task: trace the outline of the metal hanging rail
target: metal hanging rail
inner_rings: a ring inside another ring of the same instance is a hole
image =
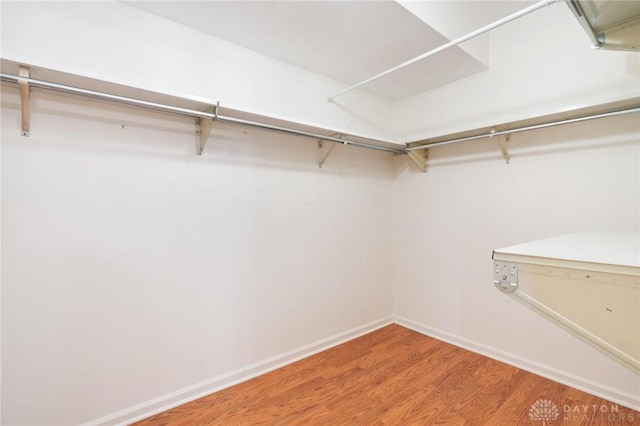
[[[595,33],[591,24],[586,16],[582,7],[578,1],[572,0],[567,0],[567,4],[569,8],[573,13],[576,17],[578,21],[587,34],[592,44],[592,49],[599,49],[603,44],[603,39]]]
[[[339,138],[306,131],[231,117],[218,115],[217,108],[212,113],[158,103],[75,87],[11,74],[0,73],[0,80],[17,83],[22,86],[27,85],[40,88],[93,98],[106,100],[152,110],[161,111],[200,119],[200,118],[274,131],[348,145],[398,154],[405,154],[405,149],[396,149],[365,143],[343,138]]]
[[[521,17],[554,3],[565,0],[542,0],[518,12],[512,14],[463,36],[458,38],[409,60],[367,79],[353,85],[329,97],[329,101],[333,101],[337,97],[371,82],[427,58],[447,49],[453,47],[487,32]]]
[[[640,112],[640,106],[611,112],[603,113],[576,118],[529,126],[499,131],[493,131],[479,135],[460,138],[425,144],[406,148],[407,153],[408,152],[427,149],[435,147],[485,138],[489,138],[504,135],[508,135],[533,130],[573,123],[627,114]]]

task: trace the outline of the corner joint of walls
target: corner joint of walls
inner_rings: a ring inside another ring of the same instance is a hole
[[[428,171],[429,149],[422,149],[420,150],[416,150],[412,151],[408,150],[406,152],[412,160],[424,174]]]

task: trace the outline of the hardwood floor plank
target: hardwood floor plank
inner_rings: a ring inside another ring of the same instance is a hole
[[[530,413],[531,405],[549,401],[537,415],[547,416],[546,424],[581,425],[640,425],[640,413],[488,358],[456,347],[393,324],[351,341],[248,381],[148,418],[135,424],[140,426],[179,425],[476,425],[495,425],[542,424],[542,419],[532,419]]]

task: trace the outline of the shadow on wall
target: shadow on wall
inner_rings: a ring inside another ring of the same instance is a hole
[[[635,113],[627,116],[613,117],[563,125],[550,128],[534,130],[512,135],[510,141],[505,143],[510,156],[510,163],[516,164],[519,158],[534,157],[590,150],[598,150],[628,145],[638,144],[640,140],[640,123]],[[488,138],[479,140],[459,143],[432,148],[429,152],[429,170],[435,169],[446,166],[493,162],[497,164],[507,165],[496,140]],[[394,169],[394,174],[398,175],[401,171],[408,167],[411,172],[422,173],[408,158],[406,162],[399,162]],[[585,134],[591,135],[588,143],[584,139]]]
[[[327,101],[330,102],[338,108],[344,111],[350,115],[356,118],[360,121],[364,122],[384,134],[388,133],[388,129],[382,128],[379,122],[374,122],[369,119],[363,115],[357,113],[355,109],[349,108],[345,105],[339,101],[332,100]]]
[[[31,137],[25,139],[38,148],[63,149],[73,153],[138,156],[142,159],[152,160],[157,159],[250,167],[272,168],[337,175],[391,178],[393,154],[354,147],[336,146],[320,169],[319,163],[334,143],[325,141],[321,147],[316,139],[218,122],[214,126],[203,153],[200,157],[196,153],[197,136],[195,119],[108,103],[101,101],[60,94],[42,92],[32,99]],[[7,142],[13,138],[10,132],[15,132],[16,138],[20,137],[20,102],[18,89],[3,87],[2,107],[5,111],[3,132]]]

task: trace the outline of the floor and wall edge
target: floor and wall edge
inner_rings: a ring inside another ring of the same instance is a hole
[[[256,377],[349,341],[393,323],[470,351],[477,353],[549,379],[633,409],[640,411],[640,401],[637,396],[603,384],[594,382],[528,359],[428,326],[406,318],[394,315],[382,318],[296,349],[187,387],[86,423],[82,426],[88,426],[129,424]]]
[[[164,411],[251,379],[349,341],[393,323],[393,316],[387,316],[318,341],[230,372],[178,390],[109,415],[87,422],[82,426],[115,425],[130,424]]]
[[[394,315],[393,319],[395,323],[420,333],[451,344],[456,346],[502,362],[540,376],[624,406],[640,412],[640,400],[639,396],[599,383],[556,369],[547,365],[506,352],[499,349],[484,345],[478,342],[431,327],[406,318]]]

